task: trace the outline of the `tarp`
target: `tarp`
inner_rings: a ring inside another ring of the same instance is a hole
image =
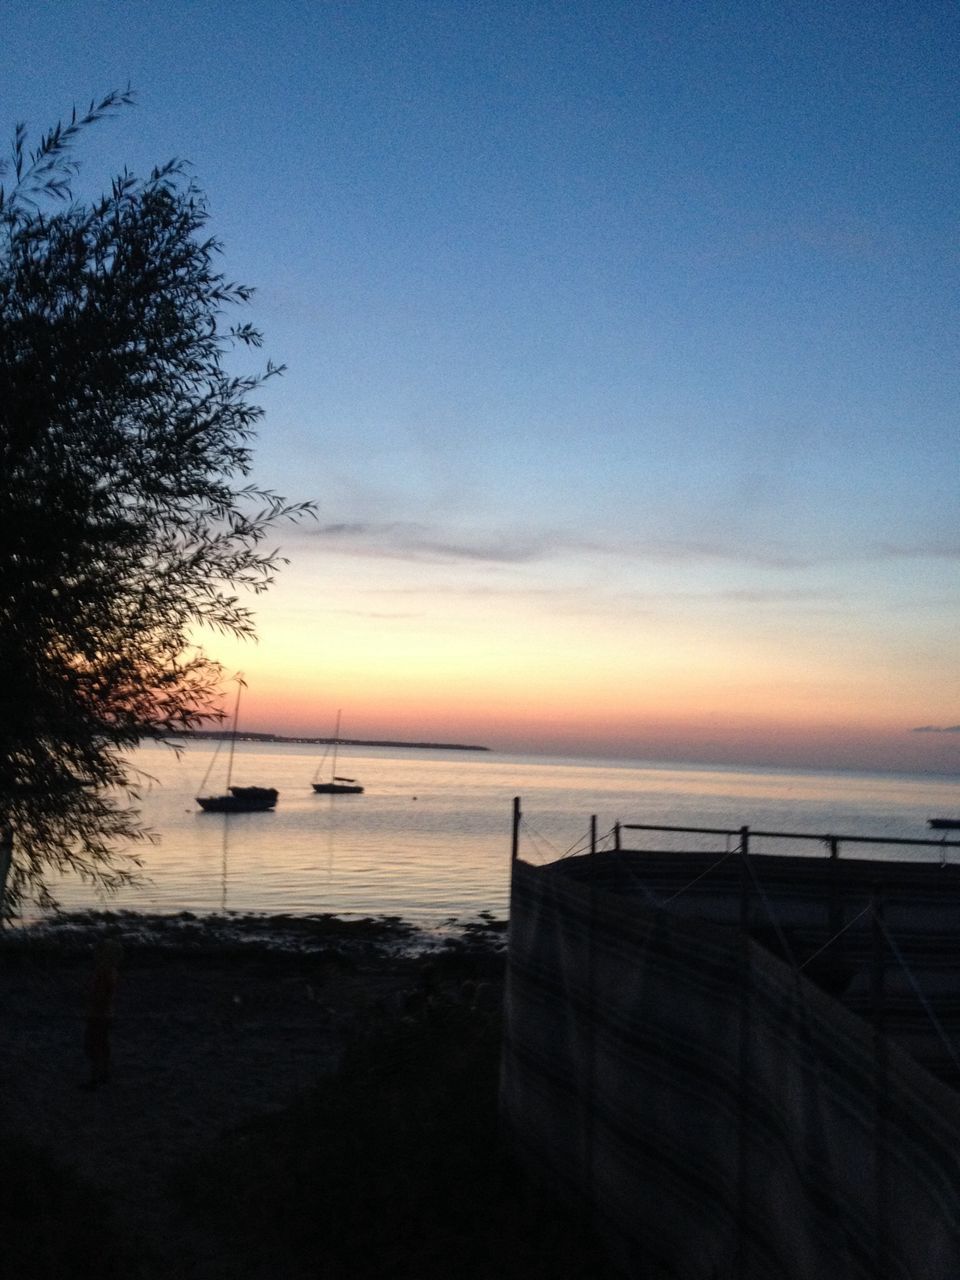
[[[502,1108],[508,1131],[534,1174],[588,1207],[613,1256],[629,1276],[648,1276],[651,1264],[679,1280],[860,1280],[958,1280],[960,1266],[960,1097],[783,962],[733,928],[692,919],[593,886],[582,865],[570,876],[564,862],[536,868],[516,861],[512,886]]]

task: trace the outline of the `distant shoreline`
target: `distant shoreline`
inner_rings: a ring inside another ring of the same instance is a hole
[[[330,737],[286,736],[269,733],[238,732],[235,738],[239,741],[291,744],[332,745],[335,741],[341,746],[376,747],[427,750],[449,750],[479,752],[487,752],[491,750],[488,746],[455,743],[394,741],[390,740],[362,740],[343,738],[336,740]],[[232,737],[230,730],[197,730],[171,735],[178,738],[223,740]]]

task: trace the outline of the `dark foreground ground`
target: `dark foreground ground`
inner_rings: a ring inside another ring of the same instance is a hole
[[[67,919],[47,930],[0,938],[0,1225],[5,1274],[21,1277],[150,1280],[166,1277],[255,1279],[436,1277],[604,1280],[610,1274],[594,1241],[570,1212],[531,1189],[499,1141],[496,1109],[504,961],[502,925],[490,920],[428,940],[397,921],[151,918],[118,914]],[[106,934],[123,938],[110,1082],[94,1092],[84,1091],[83,1026],[95,941]]]

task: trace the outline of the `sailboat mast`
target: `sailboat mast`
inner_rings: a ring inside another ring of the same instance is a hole
[[[337,755],[340,733],[341,709],[338,709],[334,736],[332,760],[331,780],[335,779],[337,763]]]
[[[226,785],[226,789],[229,793],[231,782],[238,723],[238,719],[242,682],[238,681],[237,693],[236,698],[228,761]]]

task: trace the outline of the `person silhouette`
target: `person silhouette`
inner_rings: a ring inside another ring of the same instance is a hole
[[[119,965],[122,949],[117,940],[104,940],[99,943],[95,951],[96,963],[88,997],[84,1045],[84,1052],[90,1064],[90,1075],[83,1087],[94,1090],[109,1080],[111,1059],[110,1038]]]

